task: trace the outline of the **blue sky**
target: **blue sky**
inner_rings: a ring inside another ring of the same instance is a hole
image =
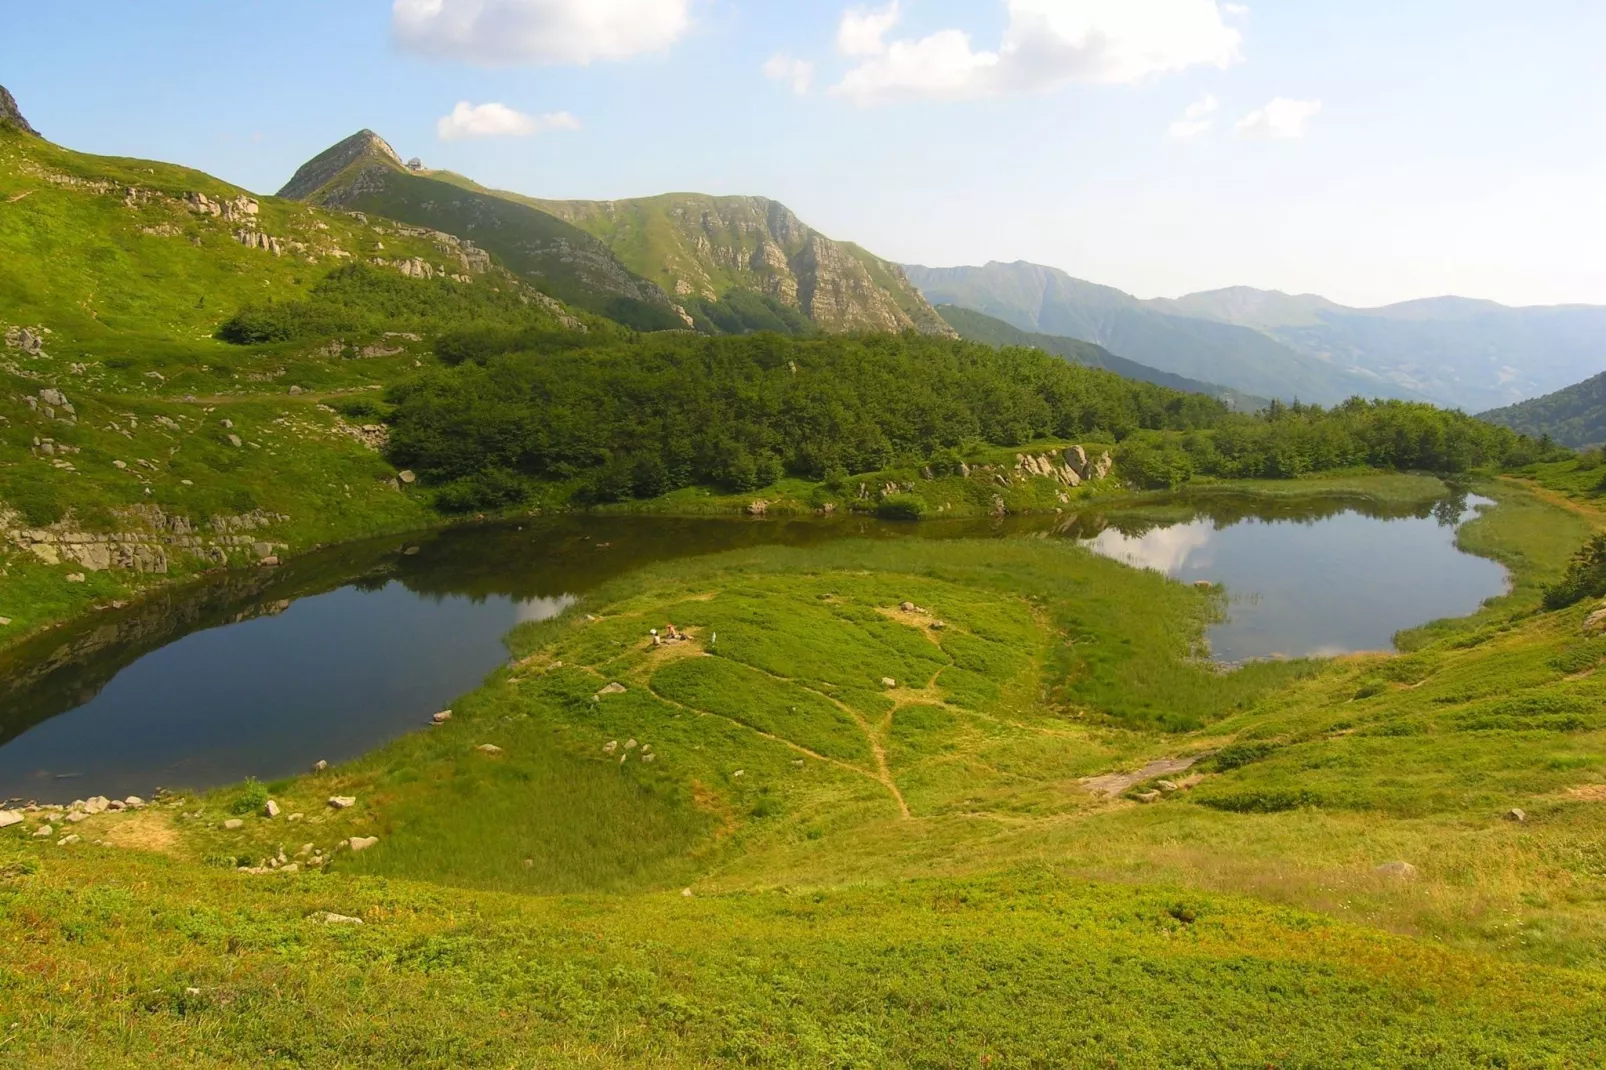
[[[10,0],[0,78],[46,137],[81,150],[184,162],[260,192],[275,191],[304,159],[360,127],[376,128],[404,154],[533,196],[607,198],[679,190],[772,195],[821,230],[897,260],[942,265],[1026,258],[1150,297],[1243,283],[1368,305],[1450,292],[1520,304],[1606,303],[1606,8],[1599,0],[1287,0],[1241,5],[1202,0],[881,0],[868,4],[766,0]],[[443,137],[440,123],[462,102],[471,108]]]

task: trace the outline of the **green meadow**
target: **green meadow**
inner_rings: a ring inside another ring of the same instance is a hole
[[[1272,1066],[1587,1067],[1606,1059],[1606,697],[1597,673],[1606,645],[1580,629],[1591,604],[1540,614],[1538,587],[1558,576],[1589,523],[1509,481],[1480,487],[1500,501],[1460,531],[1463,545],[1507,561],[1517,582],[1477,615],[1402,636],[1408,654],[1217,668],[1198,657],[1218,597],[1041,537],[843,542],[808,548],[756,548],[649,566],[594,591],[560,618],[514,631],[509,665],[453,705],[452,716],[349,764],[275,784],[236,787],[79,822],[76,845],[32,836],[38,817],[0,835],[0,997],[7,1011],[0,1060],[22,1065],[236,1065]],[[1139,771],[1158,758],[1194,763],[1144,780]]]

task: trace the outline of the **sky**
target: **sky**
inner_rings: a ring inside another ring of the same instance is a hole
[[[896,261],[941,266],[1027,259],[1149,298],[1235,285],[1314,293],[1361,307],[1450,293],[1516,304],[1606,303],[1606,2],[1591,0],[995,0],[231,0],[5,0],[6,43],[0,75],[33,125],[53,141],[82,151],[182,162],[263,194],[276,191],[305,159],[362,127],[376,129],[404,155],[534,197],[604,199],[676,191],[765,195],[784,202],[814,228]]]

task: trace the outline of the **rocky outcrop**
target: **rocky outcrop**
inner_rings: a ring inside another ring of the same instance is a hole
[[[261,557],[258,546],[267,546],[270,552],[286,546],[264,542],[246,533],[290,518],[260,511],[236,516],[213,516],[208,523],[211,537],[204,537],[188,517],[168,514],[153,505],[138,505],[119,511],[125,529],[115,532],[88,532],[76,529],[70,516],[45,528],[5,527],[4,538],[47,564],[73,564],[93,572],[115,570],[160,574],[170,571],[170,553],[185,553],[208,565],[227,565],[231,555],[243,553]]]
[[[607,243],[632,269],[677,295],[715,300],[734,289],[755,291],[801,311],[827,331],[919,331],[947,336],[954,334],[897,267],[848,244],[833,241],[806,225],[784,205],[764,197],[715,197],[696,194],[673,194],[637,200],[597,202],[540,201],[535,204]]]
[[[399,168],[405,167],[401,158],[385,140],[371,130],[364,129],[329,148],[305,163],[279,192],[280,197],[299,200],[308,197],[330,183],[353,164],[366,157],[388,162]]]
[[[28,122],[22,114],[15,98],[4,86],[0,86],[0,123],[10,124],[24,133],[36,136],[42,136]]]

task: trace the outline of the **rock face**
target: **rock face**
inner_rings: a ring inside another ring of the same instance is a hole
[[[335,179],[348,167],[367,156],[374,155],[393,161],[397,167],[404,167],[402,159],[386,141],[371,130],[364,129],[329,148],[305,163],[279,192],[278,196],[291,199],[305,198]]]
[[[734,289],[752,290],[799,310],[826,331],[917,331],[947,336],[955,334],[897,267],[852,245],[831,240],[809,227],[784,205],[764,197],[716,197],[698,194],[671,194],[658,197],[619,201],[536,201],[537,206],[599,238],[624,260],[628,267],[677,296],[714,300]]]
[[[22,114],[14,97],[4,86],[0,86],[0,122],[11,124],[27,134],[35,136],[42,136],[27,121]]]

